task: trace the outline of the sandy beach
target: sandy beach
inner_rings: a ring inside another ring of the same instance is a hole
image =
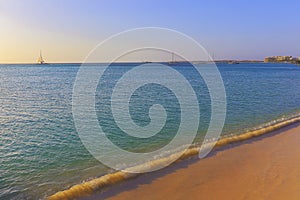
[[[171,166],[162,170],[142,175],[136,178],[115,186],[100,194],[91,196],[84,199],[109,199],[113,200],[136,199],[241,199],[276,199],[280,200],[285,199],[293,200],[300,199],[300,128],[300,124],[297,123],[262,136],[241,142],[225,146],[213,151],[207,158],[201,160],[194,158],[178,162]]]

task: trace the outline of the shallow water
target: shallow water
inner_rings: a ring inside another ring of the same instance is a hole
[[[0,88],[1,92],[0,101],[0,155],[1,159],[0,170],[0,199],[33,199],[42,198],[86,180],[101,176],[111,170],[92,157],[82,144],[76,131],[72,114],[72,89],[80,64],[57,64],[44,66],[32,65],[0,65]],[[223,79],[227,96],[227,115],[222,136],[239,134],[299,115],[300,111],[300,82],[300,67],[288,64],[243,63],[238,65],[217,64]],[[134,65],[124,65],[120,64],[107,71],[106,75],[105,84],[99,84],[97,89],[96,108],[98,119],[112,141],[124,149],[135,152],[145,152],[160,148],[168,143],[174,136],[180,122],[180,113],[176,99],[172,92],[156,85],[138,90],[132,98],[130,112],[134,121],[139,125],[144,126],[150,123],[148,113],[149,106],[158,103],[164,106],[168,113],[167,124],[159,134],[149,140],[134,139],[123,133],[113,120],[109,109],[106,104],[110,97],[111,89],[118,78],[125,72],[134,67]],[[203,81],[191,66],[175,66],[173,67],[186,77],[198,96],[200,108],[200,123],[196,143],[201,141],[207,129],[210,116],[210,102],[209,93]],[[158,73],[158,78],[165,78],[163,70]],[[151,73],[157,69],[149,67],[145,69]]]

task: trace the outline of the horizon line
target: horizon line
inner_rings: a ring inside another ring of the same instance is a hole
[[[172,61],[124,61],[112,62],[102,61],[99,61],[95,62],[47,62],[44,64],[83,64],[85,63],[90,64],[115,63],[169,63]],[[246,62],[264,62],[264,60],[254,59],[217,59],[219,60],[205,61],[206,60],[198,61],[174,61],[174,63],[181,63],[192,62],[190,63],[197,62],[201,62],[205,63],[210,62],[227,62],[231,61]],[[0,65],[11,64],[33,64],[40,65],[39,63],[27,62],[20,62],[2,63],[0,61]]]

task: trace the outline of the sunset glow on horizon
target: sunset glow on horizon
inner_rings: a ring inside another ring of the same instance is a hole
[[[180,2],[155,0],[151,1],[72,1],[68,0],[64,1],[55,0],[42,2],[35,0],[22,1],[18,0],[7,1],[3,0],[0,3],[0,34],[1,38],[0,53],[0,63],[35,63],[41,49],[46,62],[82,62],[91,50],[98,44],[110,36],[129,29],[144,27],[160,27],[172,29],[188,35],[205,47],[210,54],[214,54],[216,59],[249,59],[262,60],[265,56],[280,55],[288,55],[299,57],[300,46],[299,29],[298,23],[299,19],[298,9],[300,5],[299,1],[289,0],[282,3],[271,1],[258,1],[254,2],[228,1],[224,2],[216,1],[188,1]],[[135,61],[143,61],[138,56]]]

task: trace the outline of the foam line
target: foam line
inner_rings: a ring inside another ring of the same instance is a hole
[[[122,171],[119,171],[109,174],[100,177],[74,186],[66,190],[58,192],[52,196],[48,197],[48,200],[69,200],[78,198],[90,195],[95,192],[105,188],[109,187],[133,177],[137,176],[139,174],[132,174],[125,172],[126,170]],[[247,132],[243,134],[230,137],[222,138],[216,143],[215,147],[219,147],[224,146],[228,144],[246,140],[255,137],[268,133],[300,121],[300,116],[298,116],[263,128],[256,130]],[[180,160],[186,158],[197,155],[199,152],[200,147],[195,147],[187,149],[183,152],[179,152],[166,157],[151,161],[147,163],[130,168],[128,171],[133,171],[132,169],[138,170],[147,168],[148,169],[155,168],[158,166],[163,166],[172,158],[180,153],[182,155]]]

